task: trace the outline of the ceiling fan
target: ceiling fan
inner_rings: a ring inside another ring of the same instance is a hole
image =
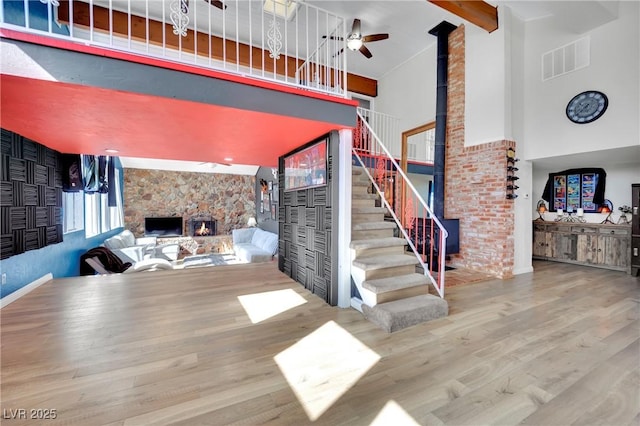
[[[351,31],[346,38],[348,48],[353,51],[359,50],[366,58],[371,58],[372,54],[368,48],[366,47],[364,43],[384,40],[389,38],[389,33],[384,33],[365,35],[363,37],[361,30],[361,23],[360,19],[354,19],[353,22]],[[323,38],[327,38],[334,40],[344,40],[344,37],[327,36],[323,36]],[[345,50],[342,48],[336,55],[340,54]]]

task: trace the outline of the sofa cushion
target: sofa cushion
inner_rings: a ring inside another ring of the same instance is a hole
[[[104,241],[104,246],[112,250],[117,249],[121,249],[134,246],[136,245],[135,237],[132,232],[128,230],[125,230],[109,238]]]
[[[129,230],[124,230],[119,234],[125,246],[126,247],[130,247],[136,245],[136,242],[134,234]]]
[[[234,245],[234,252],[238,260],[248,262],[269,262],[272,258],[272,254],[250,243],[242,243]]]
[[[278,238],[277,234],[265,231],[261,229],[256,229],[251,241],[252,244],[261,249],[274,256],[277,251],[278,245]]]
[[[253,228],[246,228],[236,229],[232,230],[232,234],[233,244],[251,243],[252,238],[254,234],[258,228],[251,227]]]
[[[104,241],[104,246],[112,250],[121,249],[128,247],[125,244],[125,243],[120,234],[115,235],[115,236],[108,238]]]

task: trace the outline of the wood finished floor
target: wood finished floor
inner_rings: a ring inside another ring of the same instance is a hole
[[[490,280],[448,289],[450,316],[391,334],[379,330],[354,310],[330,307],[279,272],[274,263],[55,280],[44,285],[1,310],[1,378],[2,424],[95,425],[211,424],[336,425],[369,425],[378,417],[379,424],[466,425],[500,424],[553,425],[638,425],[640,421],[640,280],[624,273],[550,262],[535,262],[535,272],[506,280]],[[292,308],[252,324],[240,300],[276,309],[280,300],[289,301]],[[7,419],[18,409],[56,409],[55,420]]]

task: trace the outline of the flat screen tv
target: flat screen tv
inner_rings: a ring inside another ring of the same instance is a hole
[[[145,217],[144,232],[145,236],[169,237],[182,236],[183,232],[183,221],[182,217]]]
[[[309,146],[284,157],[284,190],[288,191],[304,189],[327,185],[327,140],[326,138]]]

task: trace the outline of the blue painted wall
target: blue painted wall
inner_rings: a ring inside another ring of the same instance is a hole
[[[109,232],[87,239],[83,230],[63,235],[63,243],[50,245],[37,250],[32,250],[0,261],[0,272],[8,274],[6,284],[0,287],[0,294],[2,298],[12,293],[48,273],[52,273],[54,278],[79,276],[80,256],[89,249],[99,246],[105,239],[122,231],[122,227]],[[115,164],[120,171],[120,186],[121,192],[124,187],[122,165],[117,158]]]

